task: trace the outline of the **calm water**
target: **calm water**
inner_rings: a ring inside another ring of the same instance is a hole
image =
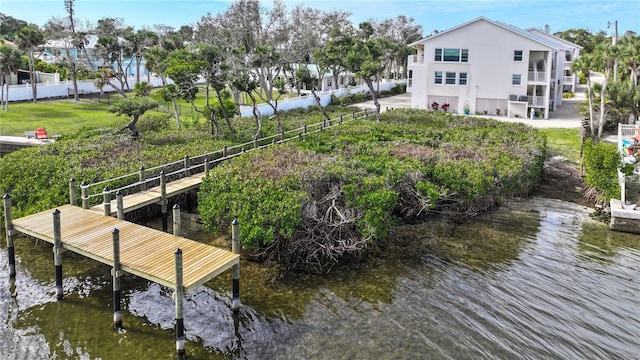
[[[236,318],[230,308],[230,271],[186,296],[185,309],[188,356],[193,359],[243,358],[258,359],[640,359],[640,236],[610,232],[606,226],[592,223],[585,208],[558,201],[531,199],[456,228],[444,223],[404,226],[393,233],[395,243],[355,265],[323,277],[297,275],[279,276],[274,268],[245,261],[241,265],[241,295],[244,306]],[[126,329],[120,332],[113,331],[110,268],[68,253],[64,253],[65,301],[55,302],[51,245],[20,238],[16,242],[19,272],[14,287],[8,280],[6,244],[0,250],[0,321],[0,359],[174,359],[173,304],[168,289],[132,276],[125,277],[122,283],[124,303],[123,321]],[[225,244],[197,233],[203,241]]]

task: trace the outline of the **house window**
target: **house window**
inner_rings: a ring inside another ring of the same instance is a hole
[[[468,62],[469,53],[468,49],[460,49],[436,48],[435,51],[435,61],[454,62]]]
[[[521,85],[521,81],[522,75],[520,74],[513,74],[512,77],[512,85],[516,86],[520,86]]]
[[[435,49],[435,61],[442,61],[442,49],[437,49],[439,48]]]
[[[521,62],[523,61],[523,51],[521,50],[515,50],[514,53],[514,61]]]
[[[456,81],[456,73],[454,72],[446,72],[446,84],[455,85]]]
[[[436,71],[435,74],[435,84],[442,84],[443,78],[443,73],[439,71]]]
[[[458,84],[461,85],[467,85],[467,74],[466,72],[463,72],[459,73],[459,79]]]

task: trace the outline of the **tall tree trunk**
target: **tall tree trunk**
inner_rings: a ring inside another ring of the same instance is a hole
[[[593,136],[595,132],[594,124],[594,120],[593,103],[592,94],[591,83],[589,74],[587,74],[587,96],[589,111],[589,115],[590,127],[591,135]]]
[[[5,103],[9,104],[8,103],[8,94],[5,99],[5,74],[1,74],[0,77],[0,101],[1,99],[2,110],[5,110]]]
[[[136,83],[140,83],[140,64],[141,60],[140,57],[136,56]]]
[[[32,49],[29,49],[28,54],[28,61],[29,69],[30,81],[32,89],[32,102],[35,103],[37,102],[37,85],[34,66],[33,53]]]
[[[317,106],[326,120],[330,122],[330,118],[323,106],[321,104],[321,100],[320,98],[315,91],[315,87],[313,85],[311,88],[312,95],[314,98]]]
[[[257,129],[254,139],[255,140],[262,138],[263,134],[262,130],[262,126],[261,115],[257,106],[257,102],[255,96],[250,92],[247,93],[250,98],[252,102],[253,112],[254,117],[256,121]]]
[[[221,96],[219,91],[216,90],[216,94],[227,126],[231,134],[235,134],[235,131],[232,126],[230,120],[229,115],[224,105],[223,100]]]
[[[4,74],[0,74],[0,102],[2,110],[4,110],[5,99],[4,82]]]
[[[606,105],[606,91],[611,73],[611,69],[605,69],[605,78],[603,82],[600,97],[600,119],[598,129],[598,133],[597,135],[599,139],[602,135],[605,121]]]
[[[375,104],[376,108],[376,119],[379,123],[381,120],[380,109],[380,105],[377,98],[377,93],[374,91],[373,86],[372,80],[369,78],[365,78],[364,80],[366,84],[371,92],[374,104]]]

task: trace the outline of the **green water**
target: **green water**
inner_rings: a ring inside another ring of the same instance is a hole
[[[373,250],[363,261],[336,270],[325,276],[279,273],[277,266],[241,261],[241,298],[244,306],[236,317],[230,309],[231,271],[225,273],[185,296],[186,351],[189,359],[355,359],[578,358],[583,359],[636,358],[640,347],[640,277],[640,236],[611,232],[607,227],[589,220],[587,208],[554,200],[529,199],[457,227],[442,221],[400,227],[393,232],[390,243]],[[18,273],[15,283],[9,281],[5,244],[0,251],[1,320],[0,357],[6,359],[175,359],[174,306],[169,289],[132,276],[122,278],[124,331],[114,331],[110,268],[69,252],[63,255],[65,300],[56,302],[51,245],[20,237],[16,241]],[[183,214],[184,236],[223,247],[228,246],[226,239],[214,239],[200,231],[194,214]]]

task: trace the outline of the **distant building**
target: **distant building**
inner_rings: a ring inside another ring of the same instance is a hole
[[[83,48],[69,47],[69,55],[76,63],[80,64],[93,71],[97,71],[105,65],[103,59],[98,59],[93,53],[99,38],[97,35],[87,35],[85,38],[86,42]],[[48,63],[53,63],[62,62],[67,56],[66,46],[70,41],[63,39],[57,39],[55,40],[49,40],[44,44],[42,53],[38,54],[38,58]],[[136,76],[136,63],[134,58],[128,58],[123,60],[123,66],[127,76]],[[147,76],[147,72],[144,58],[142,58],[140,68],[140,76]],[[115,72],[115,64],[106,64],[113,67]],[[127,40],[120,39],[122,42]]]

